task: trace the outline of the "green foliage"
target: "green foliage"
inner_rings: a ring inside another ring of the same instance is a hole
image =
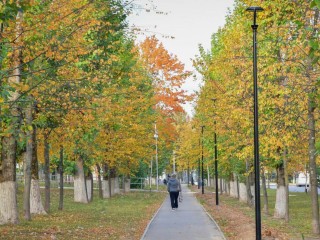
[[[67,156],[65,156],[63,162],[63,170],[65,175],[74,175],[76,171],[76,165],[75,161],[70,161]],[[60,160],[59,157],[55,156],[52,156],[52,159],[50,161],[50,166],[51,172],[56,170],[58,169]]]
[[[320,9],[320,0],[312,0],[310,6],[311,8],[318,7],[316,8]]]

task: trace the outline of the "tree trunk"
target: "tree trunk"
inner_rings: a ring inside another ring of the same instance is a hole
[[[308,103],[308,118],[309,140],[309,151],[310,181],[310,185],[312,204],[312,225],[313,233],[315,234],[319,234],[320,232],[319,219],[319,211],[318,196],[317,177],[316,152],[315,139],[316,135],[315,134],[316,130],[315,129],[315,118],[314,114],[315,110],[315,102],[312,96],[309,96]]]
[[[248,201],[247,197],[248,197],[247,189],[246,184],[247,183],[244,183],[240,182],[239,185],[239,197],[241,202],[243,202],[247,203]]]
[[[34,146],[33,139],[33,130],[31,129],[32,130],[27,130],[26,135],[26,151],[24,161],[24,191],[23,198],[24,218],[27,220],[31,220],[30,204],[31,188],[31,169],[33,150],[33,144]],[[32,105],[33,104],[29,103],[25,111],[25,116],[27,124],[31,127],[32,125]]]
[[[11,131],[10,135],[2,138],[0,175],[0,224],[12,223],[17,225],[18,221],[18,214],[16,190],[16,150],[17,146],[16,139],[17,130],[19,123],[19,113],[16,101],[20,94],[16,91],[11,93],[9,99],[10,105],[11,120],[10,125],[6,127]],[[21,80],[22,47],[21,46],[21,36],[23,31],[21,22],[23,15],[22,10],[19,6],[19,1],[16,2],[19,9],[17,14],[15,32],[16,30],[16,37],[13,55],[14,62],[12,76],[8,80],[9,84],[20,84]]]
[[[103,194],[103,198],[108,198],[112,197],[110,195],[110,187],[109,180],[107,179],[103,179],[102,184]]]
[[[254,197],[252,193],[251,188],[253,181],[252,182],[253,174],[251,171],[247,177],[246,182],[247,201],[248,206],[253,207],[255,202]]]
[[[31,184],[30,199],[30,212],[34,214],[46,214],[46,212],[44,209],[41,199],[40,189],[39,182],[38,166],[37,149],[36,132],[36,128],[37,127],[33,126],[32,143],[33,143],[32,156],[31,172],[32,178]]]
[[[276,169],[277,171],[277,183],[276,200],[274,213],[274,217],[277,218],[281,218],[285,219],[286,215],[288,214],[287,211],[287,203],[288,205],[287,198],[287,192],[286,188],[287,188],[285,180],[285,175],[284,164],[282,163],[278,165]]]
[[[109,187],[110,195],[111,197],[115,195],[115,178],[110,178],[109,176]]]
[[[237,187],[236,185],[235,174],[232,173],[231,176],[229,184],[230,182],[230,196],[236,198],[237,196],[237,191],[236,187]]]
[[[8,137],[3,137],[2,142],[1,162],[0,173],[0,224],[5,224],[9,223],[16,224],[19,222],[18,215],[17,201],[16,190],[16,142],[15,137],[12,133],[12,135]]]
[[[210,178],[209,165],[208,163],[207,166],[207,174],[208,178],[207,185],[209,188],[211,185]]]
[[[124,191],[125,193],[130,192],[130,176],[128,176],[124,178]]]
[[[320,234],[319,211],[318,193],[317,182],[317,167],[316,158],[317,154],[316,147],[316,123],[315,112],[317,104],[316,100],[318,97],[317,87],[319,82],[316,80],[316,82],[312,79],[311,74],[313,74],[319,70],[318,67],[313,68],[312,64],[312,60],[308,56],[307,63],[307,70],[306,74],[308,78],[308,82],[309,86],[314,86],[307,92],[308,98],[308,118],[309,140],[309,156],[310,178],[310,186],[312,202],[312,228],[314,234]],[[314,12],[314,16],[306,21],[312,21],[313,33],[311,36],[311,38],[317,39],[319,35],[319,28],[318,24],[319,18],[319,10],[317,7]],[[317,80],[316,76],[313,77]]]
[[[100,199],[103,199],[103,193],[102,186],[101,173],[101,169],[99,164],[96,164],[97,172],[98,180],[99,196]]]
[[[253,207],[255,202],[254,197],[251,190],[251,186],[253,185],[254,179],[254,175],[252,171],[251,170],[252,167],[251,166],[249,163],[248,159],[246,162],[246,170],[248,174],[247,179],[246,177],[246,182],[247,202],[248,206]]]
[[[109,172],[109,187],[110,195],[111,197],[115,195],[115,184],[116,172],[115,168],[111,168]]]
[[[240,192],[239,179],[238,175],[236,175],[236,179],[237,193],[237,198],[240,199]]]
[[[91,170],[88,174],[88,176],[86,178],[86,187],[88,199],[89,202],[92,202],[93,200],[93,176],[91,172]]]
[[[76,173],[74,179],[74,200],[75,202],[88,203],[88,199],[86,187],[86,181],[85,177],[83,164],[83,160],[82,156],[79,156],[78,160],[76,162]]]
[[[288,222],[289,222],[289,187],[288,172],[287,167],[288,155],[288,151],[286,147],[284,150],[283,156],[284,168],[285,183],[286,199],[286,208],[285,221]]]
[[[45,205],[44,207],[46,212],[49,212],[50,210],[50,167],[49,150],[49,146],[48,139],[49,135],[46,131],[44,135],[44,169],[45,187]]]
[[[110,198],[111,194],[110,196],[110,186],[109,182],[110,182],[108,178],[109,173],[109,169],[107,164],[104,163],[103,166],[103,179],[102,186],[103,194],[103,198]]]
[[[264,208],[263,208],[266,215],[269,215],[268,202],[268,197],[266,183],[265,171],[263,167],[262,168],[262,177],[261,175],[262,181],[262,186],[264,198]]]
[[[64,175],[63,158],[63,153],[64,149],[62,145],[60,145],[60,151],[59,168],[60,179],[59,190],[59,205],[58,210],[63,210],[63,206],[64,192],[64,180],[63,182]]]
[[[230,194],[230,181],[225,180],[224,182],[225,184],[225,191],[229,196]]]
[[[120,189],[119,176],[116,176],[114,179],[114,194],[119,194],[120,193]]]

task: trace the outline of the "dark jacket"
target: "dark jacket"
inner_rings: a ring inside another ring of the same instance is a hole
[[[167,188],[168,192],[180,192],[181,190],[181,186],[179,181],[175,178],[170,178],[167,184]]]

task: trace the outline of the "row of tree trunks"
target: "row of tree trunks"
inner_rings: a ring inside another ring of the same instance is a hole
[[[246,178],[246,182],[239,182],[237,176],[234,176],[228,184],[225,184],[226,186],[229,185],[229,190],[228,188],[223,189],[223,193],[224,192],[228,193],[228,189],[229,191],[229,195],[232,197],[237,198],[242,202],[243,202],[247,203],[250,207],[254,206],[254,184],[253,173],[249,173],[248,177]],[[226,183],[228,181],[222,180]]]
[[[117,177],[115,178],[107,179],[103,179],[101,183],[101,190],[103,198],[109,198],[115,195],[120,193],[119,182],[119,178]],[[130,192],[130,179],[128,178],[126,178],[124,182],[124,192]]]
[[[246,179],[246,183],[240,182],[238,184],[234,177],[229,182],[223,179],[219,179],[220,183],[224,186],[221,190],[222,192],[226,193],[232,197],[237,198],[241,201],[247,203],[250,207],[254,207],[254,177],[253,173],[249,173]],[[274,217],[279,218],[285,219],[287,222],[289,219],[289,207],[288,203],[289,203],[288,185],[288,181],[286,175],[287,174],[285,170],[286,165],[282,163],[277,166],[277,184],[276,201],[275,206]],[[264,170],[262,173],[262,185],[264,196],[264,212],[269,215],[269,211],[267,207],[268,202],[268,198],[266,188],[266,183],[264,174]],[[286,163],[287,152],[285,150],[284,155],[284,163]]]
[[[86,178],[84,171],[83,159],[80,155],[76,163],[76,172],[74,180],[74,202],[89,203],[93,198],[93,176],[91,171]],[[101,168],[97,163],[96,167],[98,172],[98,176],[99,196],[103,198],[109,198],[115,195],[120,193],[119,178],[116,174],[116,169],[110,169],[107,164],[103,164],[103,178],[101,182],[100,173]],[[130,179],[126,179],[124,183],[124,191],[126,192],[130,191]]]

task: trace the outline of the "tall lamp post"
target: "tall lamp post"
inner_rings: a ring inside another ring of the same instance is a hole
[[[158,134],[156,126],[156,123],[155,125],[155,132],[154,137],[156,141],[156,180],[157,192],[158,190],[159,184],[158,179],[159,175],[158,177],[158,148],[157,146]]]
[[[218,182],[218,168],[217,151],[217,143],[216,126],[216,117],[214,120],[214,145],[215,155],[214,159],[215,169],[215,183],[216,199],[216,203],[217,207],[219,205],[219,201]],[[214,103],[214,109],[216,106],[215,107],[216,98],[212,99]]]
[[[190,177],[190,169],[189,164],[189,160],[188,158],[188,162],[187,175],[187,184],[189,187]]]
[[[202,185],[201,183],[202,187],[202,194],[204,194],[204,160],[203,147],[204,143],[203,145],[203,135],[204,127],[206,126],[201,126],[201,134],[202,138],[201,143],[202,141],[201,147],[202,145],[201,149],[201,153],[202,165],[202,171],[201,169],[202,173]]]
[[[253,23],[252,27],[253,33],[253,69],[254,91],[254,158],[255,180],[255,204],[256,236],[256,240],[261,240],[261,216],[260,195],[260,177],[259,154],[259,143],[258,120],[258,97],[257,74],[257,36],[256,38],[258,26],[256,23],[257,12],[263,11],[263,8],[255,6],[247,7],[246,11],[253,12]]]
[[[200,189],[200,156],[199,154],[198,161],[198,189]],[[201,141],[199,137],[199,150],[201,147]]]

